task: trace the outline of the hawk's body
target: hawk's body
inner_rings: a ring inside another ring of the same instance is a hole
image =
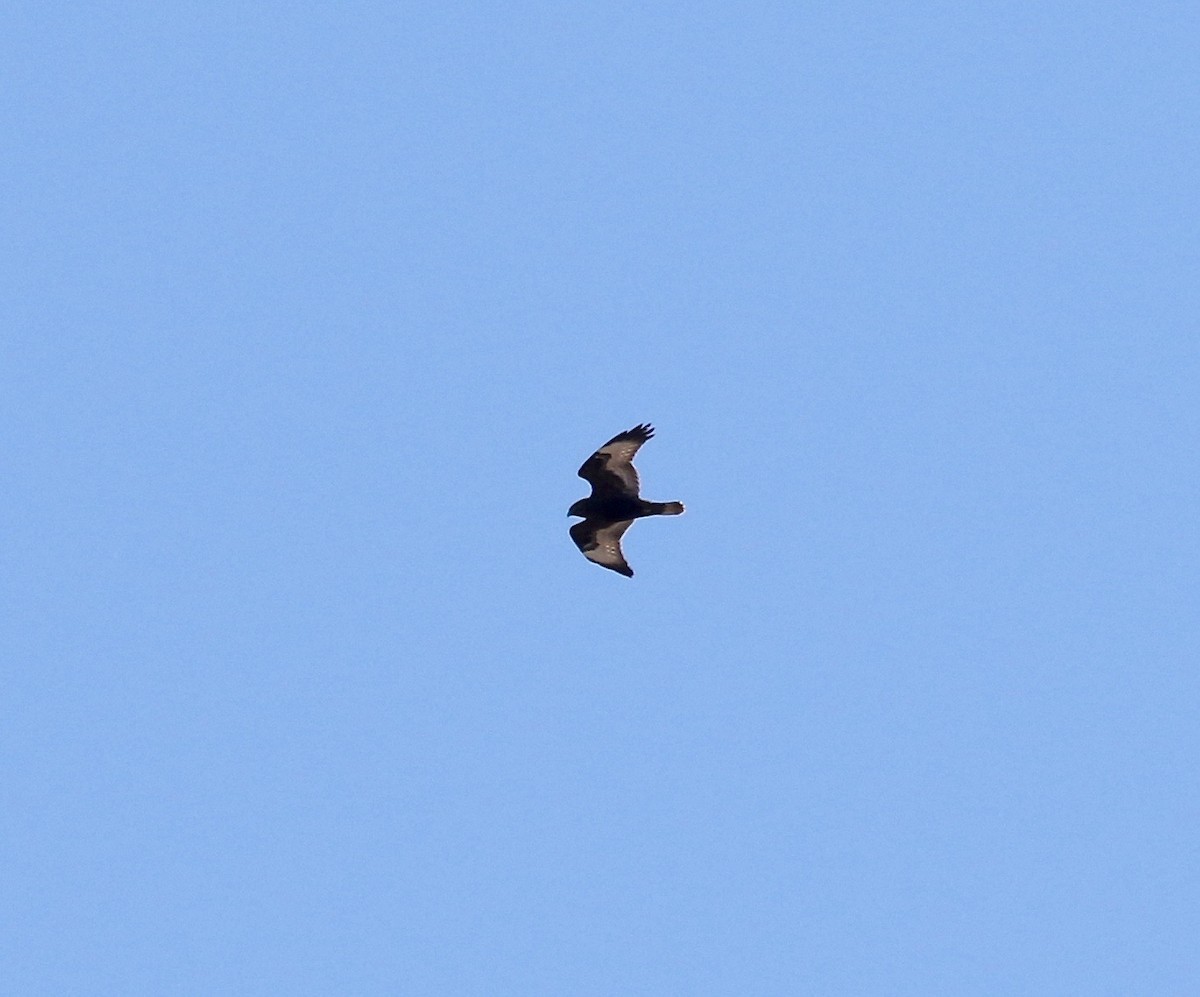
[[[681,502],[654,503],[640,499],[639,479],[631,460],[638,450],[653,434],[653,428],[645,423],[616,436],[601,447],[580,466],[578,474],[592,485],[591,495],[574,503],[567,514],[585,518],[570,528],[570,535],[585,557],[600,565],[627,576],[633,575],[620,547],[621,537],[637,518],[660,515],[679,515],[685,510]]]

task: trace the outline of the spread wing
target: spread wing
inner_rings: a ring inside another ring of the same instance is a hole
[[[621,537],[632,524],[633,520],[607,522],[600,520],[587,519],[573,525],[569,531],[572,539],[587,559],[628,577],[633,577],[633,572],[624,557],[620,543]]]
[[[653,427],[648,424],[641,424],[612,438],[585,461],[577,473],[592,485],[593,496],[618,495],[637,497],[640,489],[639,478],[631,461],[638,450],[654,433]]]

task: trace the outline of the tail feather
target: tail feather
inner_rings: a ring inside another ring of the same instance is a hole
[[[661,503],[652,503],[654,515],[677,515],[682,514],[685,510],[683,503],[676,501]]]

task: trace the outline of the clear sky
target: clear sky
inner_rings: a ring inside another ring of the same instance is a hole
[[[9,4],[0,18],[3,621],[0,701],[1,991],[16,994],[930,995],[1200,993],[1200,529],[1200,243],[1196,5],[1189,3],[156,3]],[[637,459],[649,498],[684,500],[687,515],[636,524],[625,539],[633,580],[586,563],[566,536],[580,462],[612,434],[646,420],[659,428]]]

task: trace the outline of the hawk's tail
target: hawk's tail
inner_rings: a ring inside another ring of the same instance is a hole
[[[677,515],[682,514],[685,510],[683,503],[676,501],[661,503],[652,503],[653,510],[652,515]]]

